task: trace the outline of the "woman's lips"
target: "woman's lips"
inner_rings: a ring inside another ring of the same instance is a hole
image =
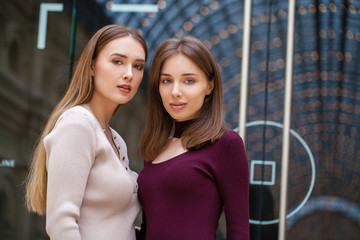
[[[180,103],[177,102],[175,103],[170,103],[170,106],[174,109],[178,109],[176,110],[184,108],[186,105],[186,103],[178,102]]]
[[[131,90],[131,86],[129,85],[124,84],[122,85],[116,86],[118,87],[120,91],[127,93],[129,93]]]

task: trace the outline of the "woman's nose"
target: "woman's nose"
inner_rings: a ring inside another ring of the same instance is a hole
[[[175,82],[172,89],[172,95],[175,97],[181,97],[182,95],[182,94],[179,84]]]
[[[128,66],[125,72],[122,76],[124,80],[131,80],[133,76],[132,66]]]

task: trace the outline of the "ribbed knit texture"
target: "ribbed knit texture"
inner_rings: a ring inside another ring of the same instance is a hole
[[[51,240],[97,240],[101,239],[112,240],[135,240],[134,222],[140,210],[137,194],[137,174],[128,168],[129,163],[125,141],[111,128],[113,139],[120,153],[120,161],[115,153],[96,119],[86,105],[72,108],[62,114],[51,133],[45,138],[44,142],[47,155],[48,184],[47,195],[46,230]]]
[[[227,239],[249,240],[249,176],[248,163],[243,143],[239,135],[232,131],[227,131],[213,144],[196,151],[189,151],[174,157],[164,162],[154,164],[147,161],[138,178],[139,190],[139,199],[143,206],[146,219],[146,240],[215,240],[218,221],[224,206],[227,226]]]

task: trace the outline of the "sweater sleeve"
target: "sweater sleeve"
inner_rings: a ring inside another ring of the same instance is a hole
[[[240,136],[236,132],[230,131],[224,134],[224,141],[221,147],[220,161],[218,163],[216,173],[216,179],[224,206],[227,232],[227,240],[249,240],[249,171],[248,162],[243,142]]]
[[[45,138],[44,143],[47,155],[47,169],[48,173],[47,192],[46,227],[46,231],[52,240],[77,240],[81,239],[78,223],[79,214],[87,182],[87,179],[95,157],[95,136],[90,119],[85,114],[76,112],[66,112],[58,121],[52,132]]]

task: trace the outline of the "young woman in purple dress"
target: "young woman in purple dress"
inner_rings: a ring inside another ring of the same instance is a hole
[[[143,236],[148,240],[215,240],[218,223],[221,214],[224,209],[226,220],[226,229],[227,239],[249,240],[249,177],[248,162],[243,142],[241,138],[236,132],[226,129],[224,124],[222,83],[220,73],[215,60],[208,48],[198,38],[188,36],[180,39],[168,39],[159,46],[153,56],[149,77],[148,90],[148,111],[147,122],[139,144],[139,151],[145,161],[144,167],[138,177],[139,191],[139,198],[144,210],[143,224],[139,237]]]

